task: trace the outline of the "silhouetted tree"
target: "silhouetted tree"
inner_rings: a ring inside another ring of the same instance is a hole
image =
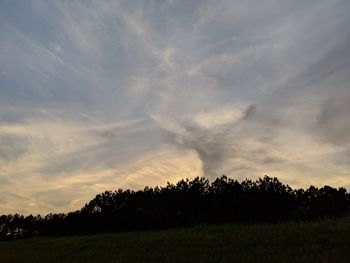
[[[146,187],[142,190],[138,191],[127,190],[107,191],[97,195],[80,210],[66,214],[49,214],[43,217],[30,215],[26,217],[17,214],[13,215],[1,215],[0,220],[0,240],[26,238],[38,235],[61,235],[84,234],[144,229],[149,229],[184,226],[206,223],[231,223],[235,222],[246,223],[276,222],[286,220],[306,220],[325,217],[334,217],[343,215],[349,211],[350,198],[345,188],[338,189],[327,186],[320,188],[311,186],[307,189],[293,189],[289,186],[282,183],[276,178],[265,176],[255,181],[247,179],[240,182],[223,175],[210,183],[208,179],[201,177],[197,177],[192,180],[184,179],[174,184],[167,183],[165,187]]]

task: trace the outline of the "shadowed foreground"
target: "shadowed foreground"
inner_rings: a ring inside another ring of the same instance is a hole
[[[349,262],[350,254],[350,216],[340,219],[301,223],[294,222],[277,224],[244,225],[236,225],[200,226],[184,229],[122,233],[86,236],[62,237],[41,237],[27,240],[9,241],[0,242],[0,262],[318,262]]]

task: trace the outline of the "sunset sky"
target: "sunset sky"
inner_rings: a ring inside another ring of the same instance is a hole
[[[350,0],[260,0],[106,1],[36,1],[2,0],[0,4],[0,214],[66,212],[78,209],[101,191],[122,188],[140,189],[146,186],[164,185],[187,177],[204,176],[211,179],[223,174],[239,180],[246,178],[254,179],[266,175],[275,176],[294,187],[321,186],[326,185],[350,187]]]

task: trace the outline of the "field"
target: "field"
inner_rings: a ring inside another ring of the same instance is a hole
[[[65,237],[43,237],[25,240],[0,242],[0,262],[134,262],[280,262],[350,262],[350,217],[340,219],[298,223],[294,222],[268,225],[220,225],[200,226],[183,229],[107,234],[100,235]]]

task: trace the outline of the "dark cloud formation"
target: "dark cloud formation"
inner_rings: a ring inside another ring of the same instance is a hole
[[[213,179],[223,173],[229,173],[242,169],[247,169],[252,170],[259,165],[266,165],[278,162],[283,163],[283,159],[278,153],[274,147],[276,143],[274,137],[274,133],[278,131],[278,121],[269,116],[264,116],[264,113],[259,112],[256,105],[250,105],[242,114],[241,118],[232,121],[226,124],[219,125],[210,129],[204,129],[198,126],[187,126],[185,135],[179,139],[180,145],[195,151],[202,162],[203,166],[203,173]]]

